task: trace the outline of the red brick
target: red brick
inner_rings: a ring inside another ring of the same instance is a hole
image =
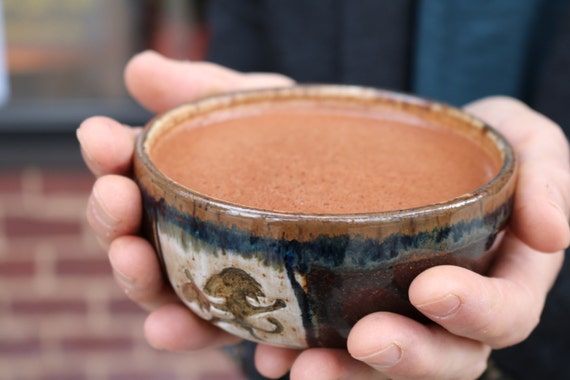
[[[93,176],[86,170],[54,171],[44,171],[42,174],[42,185],[44,194],[89,194],[92,186],[95,180]]]
[[[135,347],[135,343],[131,337],[106,337],[85,335],[80,337],[68,338],[63,338],[61,341],[61,349],[68,352],[87,351],[103,351],[107,352],[114,351],[130,351]]]
[[[31,260],[8,260],[6,261],[0,261],[0,277],[4,278],[9,277],[17,277],[32,276],[36,274],[36,269],[35,262]]]
[[[106,260],[105,250],[97,243],[95,239],[86,242],[79,238],[77,239],[50,239],[50,243],[53,248],[61,258],[71,258],[82,259],[86,258],[93,259],[99,259],[103,258]],[[91,238],[95,234],[90,234]]]
[[[15,257],[21,260],[28,259],[35,257],[36,251],[37,251],[38,243],[35,239],[22,239],[18,240],[12,239],[8,239],[5,250],[10,257]]]
[[[205,373],[198,377],[198,380],[242,380],[243,378],[240,373],[234,372],[214,372],[210,373]]]
[[[109,312],[113,314],[143,314],[146,312],[134,302],[126,298],[125,299],[113,300],[109,302]]]
[[[23,315],[40,315],[45,316],[49,314],[53,315],[54,314],[86,314],[88,308],[84,300],[61,300],[51,299],[49,300],[14,300],[11,305],[12,313]]]
[[[106,258],[81,258],[78,253],[78,258],[58,259],[55,264],[55,270],[57,275],[74,276],[108,276],[112,274],[109,262]]]
[[[4,356],[13,355],[21,356],[24,355],[35,355],[41,352],[41,344],[40,340],[36,336],[31,338],[26,338],[17,340],[13,339],[8,339],[4,338],[0,339],[0,357]]]
[[[22,186],[21,173],[18,171],[14,171],[10,172],[5,172],[1,173],[0,178],[0,194],[4,195],[11,194],[20,194],[22,191]]]
[[[79,234],[82,228],[80,224],[72,221],[42,220],[33,218],[21,217],[7,217],[5,220],[5,233],[10,237],[34,237],[57,236],[75,234]]]
[[[36,379],[38,380],[83,380],[88,378],[85,373],[77,372],[73,371],[70,371],[66,372],[61,372],[45,373]]]
[[[139,371],[119,372],[109,375],[109,380],[179,380],[182,378],[174,373],[166,372],[148,371],[144,371]]]

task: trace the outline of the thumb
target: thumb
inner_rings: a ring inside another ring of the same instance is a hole
[[[554,252],[567,248],[570,243],[570,230],[568,222],[570,211],[570,163],[568,141],[559,126],[549,119],[516,100],[504,97],[492,97],[467,105],[466,110],[485,121],[503,133],[513,146],[518,162],[518,179],[510,228],[521,240],[533,248],[545,252]]]
[[[169,59],[153,51],[145,51],[133,57],[126,66],[124,75],[127,88],[131,94],[141,105],[154,112],[163,112],[169,109],[198,98],[225,92],[254,88],[287,86],[295,83],[290,79],[280,74],[262,73],[244,74],[210,62],[194,62]]]

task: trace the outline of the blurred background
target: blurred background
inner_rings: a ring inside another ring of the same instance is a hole
[[[130,100],[122,83],[122,71],[127,60],[138,51],[151,48],[173,58],[202,59],[208,32],[201,22],[201,0],[0,0],[0,200],[0,379],[174,379],[240,379],[235,364],[220,352],[208,351],[190,354],[158,352],[147,345],[142,332],[145,313],[127,299],[114,283],[105,253],[96,243],[85,222],[84,209],[93,179],[82,163],[74,131],[82,120],[92,115],[108,115],[130,125],[143,125],[151,115]]]

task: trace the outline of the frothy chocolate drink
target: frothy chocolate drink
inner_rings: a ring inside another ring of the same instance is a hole
[[[173,180],[204,195],[231,203],[253,208],[292,213],[343,214],[376,212],[412,208],[449,200],[479,188],[495,176],[500,168],[499,159],[465,137],[431,122],[423,122],[413,117],[394,117],[387,112],[371,115],[356,111],[320,110],[316,107],[266,107],[259,110],[252,106],[244,106],[239,109],[212,115],[201,121],[190,120],[168,130],[152,144],[149,154],[156,167]]]

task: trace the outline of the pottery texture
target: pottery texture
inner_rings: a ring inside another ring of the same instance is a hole
[[[513,154],[507,142],[491,128],[454,108],[404,95],[356,87],[330,86],[301,86],[288,89],[255,91],[207,99],[179,108],[152,121],[137,143],[135,159],[135,176],[143,194],[145,232],[154,245],[173,288],[181,299],[193,312],[223,329],[244,339],[295,348],[314,347],[344,347],[351,327],[362,317],[375,311],[391,311],[422,320],[422,316],[409,304],[407,293],[411,281],[424,270],[435,265],[450,264],[485,273],[493,258],[497,238],[507,223],[511,212],[516,170]],[[498,176],[485,186],[448,202],[419,208],[378,213],[343,215],[290,214],[251,209],[209,198],[177,184],[161,175],[146,156],[146,146],[163,131],[189,118],[251,102],[299,101],[299,99],[339,102],[365,108],[386,107],[438,121],[480,140],[502,157],[503,166]]]

